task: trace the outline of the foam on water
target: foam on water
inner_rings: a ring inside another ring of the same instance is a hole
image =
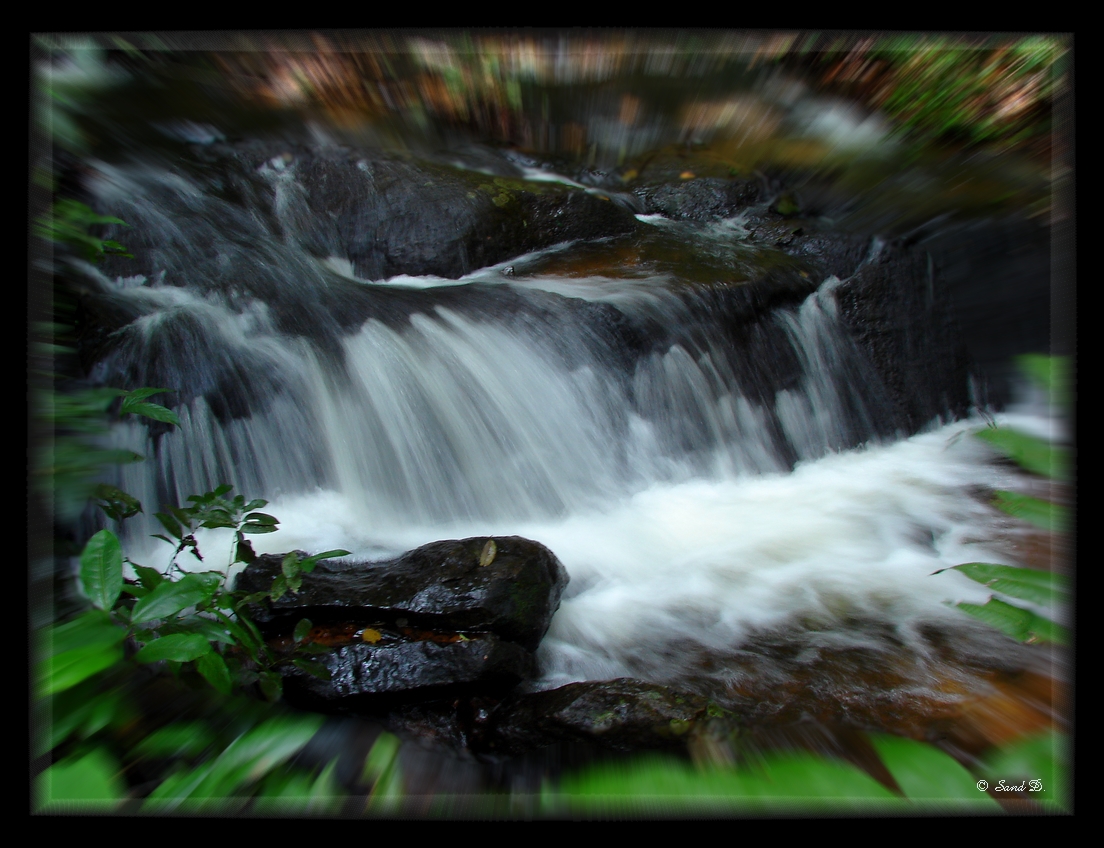
[[[563,562],[572,580],[540,650],[543,686],[630,675],[661,681],[678,681],[685,672],[680,657],[702,650],[724,655],[753,635],[812,620],[825,625],[857,616],[891,623],[907,645],[921,623],[966,621],[947,605],[962,601],[985,603],[990,591],[956,572],[939,570],[968,561],[1012,562],[992,543],[1004,519],[976,497],[976,487],[1014,486],[1014,473],[993,463],[987,446],[967,435],[982,421],[953,423],[893,444],[849,451],[802,463],[793,472],[654,485],[591,510],[578,510],[556,520],[464,520],[445,522],[399,522],[381,515],[361,499],[329,490],[278,497],[266,509],[281,520],[280,533],[253,538],[259,552],[344,548],[360,559],[383,559],[437,539],[516,534],[545,543]],[[199,537],[210,567],[230,545],[229,534],[216,530]],[[841,639],[861,642],[866,637],[852,632]]]
[[[846,621],[880,621],[903,644],[923,653],[922,624],[969,622],[948,604],[986,601],[989,591],[948,567],[971,561],[1008,562],[993,542],[1008,520],[977,496],[984,489],[1015,488],[1012,469],[993,463],[991,449],[968,433],[984,421],[956,422],[892,443],[877,442],[875,390],[867,386],[860,354],[837,320],[834,277],[799,305],[733,321],[724,310],[739,291],[703,292],[658,273],[640,278],[509,275],[501,265],[458,280],[403,277],[354,289],[363,311],[342,326],[314,298],[333,274],[356,280],[352,263],[338,256],[319,262],[273,242],[263,260],[225,248],[251,287],[238,293],[200,280],[192,289],[165,284],[189,255],[166,250],[160,277],[119,279],[109,289],[138,317],[120,332],[104,379],[181,389],[180,427],[170,432],[125,422],[112,432],[113,443],[149,457],[119,470],[118,485],[144,503],[147,514],[128,521],[126,546],[143,564],[167,566],[170,547],[147,537],[161,530],[148,516],[158,507],[230,481],[245,498],[267,497],[281,531],[252,538],[258,552],[348,550],[359,559],[379,560],[442,538],[518,535],[544,543],[562,560],[572,580],[540,650],[543,686],[623,675],[676,683],[688,674],[689,658],[708,654],[723,661],[708,673],[724,679],[723,657],[756,638],[798,627],[837,644],[870,645],[878,640],[870,629],[835,626]],[[198,534],[204,564],[182,555],[184,567],[226,567],[232,540],[224,530]],[[170,211],[156,209],[152,218],[183,251],[191,242]],[[703,243],[740,235],[735,219],[702,231]],[[157,177],[190,204],[198,195],[183,178]],[[113,181],[115,192],[149,178],[138,169]],[[764,340],[758,349],[741,349],[745,330]],[[1043,427],[1026,412],[1015,424]]]

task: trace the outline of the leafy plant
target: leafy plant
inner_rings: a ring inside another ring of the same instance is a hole
[[[260,714],[236,692],[255,685],[270,699],[280,698],[280,665],[289,662],[317,675],[327,669],[307,659],[309,622],[299,622],[294,653],[278,654],[269,647],[225,582],[230,570],[186,573],[176,561],[186,549],[202,560],[194,535],[199,528],[228,528],[234,531],[230,565],[256,557],[247,535],[276,531],[277,519],[259,511],[267,502],[228,496],[228,484],[156,514],[175,549],[168,568],[161,571],[131,561],[115,533],[105,528],[91,537],[80,552],[77,580],[85,609],[40,629],[35,675],[36,712],[47,718],[35,741],[35,755],[52,761],[35,780],[40,812],[82,812],[91,809],[115,809],[132,794],[121,774],[136,763],[160,756],[177,741],[179,754],[194,763],[168,762],[143,809],[158,811],[197,804],[241,805],[223,795],[240,794],[281,804],[305,803],[305,809],[330,809],[340,794],[333,785],[333,766],[316,774],[282,765],[318,730],[319,717],[283,716],[274,704]],[[114,486],[96,481],[105,466],[142,460],[138,453],[103,446],[113,415],[135,415],[177,426],[176,413],[150,399],[170,389],[148,387],[133,390],[99,387],[59,392],[55,373],[34,394],[36,418],[52,435],[35,454],[33,477],[63,523],[70,521],[92,500],[110,518],[120,523],[144,510],[139,500]],[[194,678],[208,685],[205,697],[217,707],[206,721],[194,721],[184,742],[171,724],[134,741],[132,728],[150,722],[139,702],[150,679]],[[131,256],[120,243],[91,235],[94,226],[126,223],[97,213],[78,201],[60,199],[35,225],[35,234],[94,263],[106,255]],[[279,593],[298,589],[300,576],[324,557],[347,553],[332,551],[308,557],[289,555]],[[38,346],[52,354],[70,352],[56,345]],[[125,577],[124,565],[132,567],[134,578]],[[56,332],[61,324],[37,328]]]
[[[1070,581],[1062,575],[1049,572],[989,563],[968,563],[940,571],[954,570],[1014,601],[1025,601],[1038,607],[1067,606],[1072,599]],[[1026,471],[1063,482],[1070,480],[1071,454],[1069,449],[1011,428],[991,426],[974,434],[1002,453]],[[957,603],[958,608],[1020,641],[1070,644],[1070,634],[1066,628],[1033,610],[992,596],[985,604]],[[1020,493],[999,490],[994,493],[993,504],[1006,513],[1050,532],[1063,532],[1069,525],[1068,507]],[[1068,362],[1063,358],[1032,355],[1019,358],[1020,370],[1047,393],[1051,401],[1065,411],[1070,401]]]
[[[254,511],[268,502],[224,497],[232,488],[227,484],[201,496],[190,496],[191,507],[168,507],[156,516],[172,537],[157,535],[176,548],[165,572],[136,563],[124,556],[118,537],[111,530],[101,530],[88,541],[80,557],[80,586],[93,608],[71,621],[56,626],[47,634],[48,654],[38,673],[43,695],[57,694],[123,659],[125,643],[134,647],[133,661],[139,664],[164,663],[175,672],[195,670],[220,693],[229,694],[233,688],[257,684],[269,700],[278,700],[281,690],[280,666],[290,662],[314,674],[327,675],[324,667],[301,656],[286,656],[274,651],[241,608],[243,603],[254,603],[298,589],[301,577],[324,558],[345,555],[347,551],[335,550],[303,558],[294,553],[285,556],[283,572],[269,592],[253,593],[246,598],[226,586],[231,566],[256,557],[246,534],[275,532],[278,520],[267,514]],[[203,560],[194,535],[199,528],[226,528],[234,531],[233,555],[226,571],[184,572],[176,558],[188,549],[199,562]],[[305,640],[312,624],[304,619],[296,629],[296,645],[299,654],[315,650]],[[124,563],[131,564],[137,579],[124,580]]]
[[[106,255],[134,258],[118,241],[101,239],[91,234],[91,227],[107,224],[130,226],[119,218],[97,214],[85,204],[72,199],[62,198],[55,202],[50,215],[41,217],[35,223],[35,234],[52,242],[70,247],[80,256],[90,262],[97,262]]]
[[[1049,134],[1049,104],[1060,86],[1068,51],[1061,39],[1053,36],[992,37],[987,39],[917,33],[876,35],[849,38],[815,34],[779,43],[778,47],[765,51],[772,60],[809,67],[814,55],[821,85],[841,85],[893,119],[895,132],[921,146],[946,140],[1008,148],[1046,138]]]

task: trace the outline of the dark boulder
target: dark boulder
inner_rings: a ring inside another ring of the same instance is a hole
[[[402,275],[432,275],[456,279],[476,269],[562,242],[606,237],[633,231],[639,225],[630,211],[610,201],[609,196],[558,183],[528,181],[507,176],[495,176],[446,164],[343,148],[255,142],[247,146],[224,146],[221,166],[231,173],[224,182],[248,185],[251,191],[236,192],[252,207],[261,206],[284,238],[317,256],[348,258],[359,277],[375,280]],[[267,192],[257,189],[258,182],[270,185]]]
[[[914,434],[937,416],[962,417],[970,407],[968,354],[954,319],[952,303],[945,283],[927,253],[908,249],[897,243],[874,243],[869,259],[834,291],[840,316],[881,382],[892,407],[892,424],[899,430]]]
[[[620,750],[640,750],[685,744],[687,732],[709,715],[710,704],[704,697],[677,691],[665,686],[628,678],[614,680],[573,683],[554,690],[516,695],[502,702],[491,714],[482,733],[483,743],[490,751],[515,754],[563,741],[585,741]]]
[[[396,622],[403,618],[405,624],[442,631],[491,633],[533,652],[549,626],[568,578],[566,571],[554,554],[541,544],[518,537],[478,537],[430,543],[390,561],[374,562],[321,561],[312,573],[304,575],[300,591],[253,608],[253,619],[270,635],[291,631],[296,621],[305,617],[316,623],[329,621]],[[267,591],[281,571],[282,555],[264,555],[248,566],[237,579],[236,588],[250,593]]]
[[[285,671],[285,683],[315,699],[331,702],[371,695],[404,695],[425,697],[446,689],[451,691],[461,687],[485,692],[506,691],[522,680],[536,676],[536,664],[533,655],[516,644],[500,640],[492,634],[484,634],[475,638],[441,643],[429,639],[374,645],[362,641],[343,646],[316,659],[331,673],[329,679],[324,679],[293,666]]]
[[[647,214],[661,214],[667,217],[700,221],[714,220],[733,216],[760,201],[761,190],[758,182],[732,178],[704,177],[651,185],[638,186],[633,192]]]

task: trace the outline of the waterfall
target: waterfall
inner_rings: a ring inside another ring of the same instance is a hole
[[[348,259],[311,254],[292,231],[182,175],[160,169],[108,170],[101,194],[141,235],[131,249],[147,252],[147,274],[101,279],[107,303],[121,317],[92,377],[110,385],[170,387],[180,427],[123,422],[111,437],[147,459],[120,468],[115,482],[146,506],[125,528],[127,547],[149,563],[168,557],[153,511],[228,482],[248,498],[267,498],[283,529],[254,539],[259,551],[347,549],[364,558],[388,555],[440,538],[516,533],[545,543],[563,560],[572,582],[541,650],[543,684],[626,675],[676,682],[703,677],[729,685],[739,675],[714,661],[759,634],[804,626],[803,651],[834,644],[884,648],[887,642],[863,628],[831,628],[823,622],[869,619],[889,624],[895,643],[923,644],[922,624],[956,620],[946,601],[985,599],[985,589],[941,568],[971,560],[1001,561],[1002,554],[977,541],[996,520],[970,487],[1006,483],[1009,472],[988,465],[984,447],[962,437],[970,423],[940,424],[912,438],[887,437],[880,420],[885,391],[839,316],[834,276],[769,309],[755,307],[758,283],[697,287],[648,268],[629,276],[560,276],[486,268],[461,279],[357,280]],[[284,223],[304,213],[286,173],[278,179],[276,211]],[[228,550],[216,530],[200,546]]]

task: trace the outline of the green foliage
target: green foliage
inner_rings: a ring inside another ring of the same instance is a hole
[[[39,218],[35,223],[35,234],[53,243],[69,247],[80,257],[91,262],[97,262],[106,255],[134,258],[118,241],[100,239],[91,234],[91,227],[109,224],[130,226],[119,218],[97,214],[88,206],[78,201],[63,198],[56,201],[50,214]],[[148,390],[151,394],[161,390]]]
[[[1068,784],[1071,760],[1070,738],[1051,729],[1042,733],[1023,738],[1012,744],[992,751],[983,759],[978,771],[985,776],[995,788],[1003,780],[1006,786],[1023,785],[1028,796],[1048,812],[1065,812],[1071,810],[1072,792]]]
[[[958,571],[971,579],[983,584],[1004,595],[1044,606],[1071,601],[1069,580],[1062,575],[1029,569],[989,563],[967,563],[946,570]]]
[[[1018,641],[1027,642],[1050,642],[1065,645],[1070,644],[1070,636],[1067,629],[1045,617],[1027,609],[1009,604],[996,598],[991,598],[985,605],[978,605],[962,602],[956,605],[965,612],[1005,633]]]
[[[919,147],[943,141],[1008,148],[1049,135],[1049,107],[1065,70],[1067,49],[1059,36],[994,37],[983,40],[969,36],[946,36],[923,33],[879,34],[851,38],[810,36],[783,42],[768,52],[775,61],[795,62],[807,68],[809,51],[816,45],[826,82],[849,84],[852,95],[862,96],[871,107],[883,110],[895,123],[894,131]]]
[[[936,747],[914,740],[882,734],[867,734],[875,754],[897,785],[891,790],[855,766],[831,756],[798,751],[774,751],[740,759],[735,765],[694,764],[672,756],[650,755],[590,765],[565,776],[557,786],[547,785],[541,797],[541,811],[548,815],[732,815],[855,814],[926,815],[943,813],[973,815],[1001,814],[996,792],[987,793],[984,787],[1026,782],[1030,791],[1049,793],[1029,797],[1056,812],[1068,810],[1068,788],[1062,784],[1068,769],[1068,738],[1053,731],[997,748],[969,768]]]
[[[90,809],[109,810],[125,799],[125,788],[120,776],[121,769],[117,760],[103,748],[94,748],[88,752],[64,758],[47,768],[38,778],[37,785],[40,801],[39,813],[63,813],[86,812]]]
[[[116,536],[105,529],[95,534],[86,545],[80,559],[81,567],[80,576],[85,592],[96,608],[103,610],[111,610],[122,591],[123,581],[121,565],[122,555],[120,544]],[[117,569],[116,563],[121,564]]]
[[[111,407],[121,399],[119,414],[137,414],[173,424],[178,423],[174,412],[164,407],[144,400],[150,393],[170,390],[142,390],[141,403],[134,403],[134,392],[108,387],[89,388],[67,393],[59,392],[52,386],[35,394],[35,416],[39,423],[55,435],[41,447],[35,458],[32,477],[40,491],[53,497],[59,517],[64,521],[74,519],[89,500],[96,500],[107,515],[118,520],[136,514],[141,507],[132,497],[112,486],[96,482],[97,478],[106,466],[142,460],[141,456],[131,451],[104,447],[101,439],[108,433]]]
[[[62,692],[111,667],[122,660],[125,633],[106,612],[91,610],[70,621],[50,626],[42,635],[42,643],[45,654],[36,667],[37,692],[43,697]]]
[[[90,538],[81,556],[80,588],[96,609],[57,629],[52,642],[61,647],[51,653],[40,673],[45,695],[64,690],[121,660],[120,644],[124,638],[138,647],[133,661],[142,664],[165,662],[192,667],[218,691],[228,695],[234,688],[255,685],[271,700],[278,700],[281,690],[280,667],[291,662],[315,675],[329,675],[325,668],[301,656],[279,654],[270,647],[242,609],[243,594],[229,590],[224,573],[216,571],[184,573],[175,560],[186,549],[202,561],[194,533],[200,528],[233,530],[235,537],[230,566],[256,557],[245,533],[273,532],[279,523],[273,516],[254,511],[268,502],[227,496],[232,487],[225,485],[199,496],[189,496],[189,507],[167,506],[156,516],[173,537],[157,536],[176,547],[165,573],[126,560],[116,534],[105,529]],[[334,550],[302,558],[292,553],[283,560],[283,572],[270,591],[247,596],[252,604],[298,590],[303,575],[324,558],[345,555],[348,551]],[[306,620],[295,630],[296,649],[310,651],[304,643],[311,624]],[[133,566],[137,579],[124,581],[124,561]]]
[[[776,751],[735,766],[697,766],[676,758],[656,755],[590,766],[565,778],[558,787],[546,789],[543,800],[545,813],[656,814],[785,814],[819,812],[829,813],[912,814],[919,812],[1000,813],[999,804],[977,787],[977,778],[951,756],[929,745],[912,740],[875,734],[869,740],[903,794],[893,792],[853,765],[831,757],[806,752]]]
[[[1021,467],[1033,473],[1057,479],[1067,480],[1069,476],[1069,451],[1039,438],[1010,428],[1000,427],[991,427],[978,432],[977,437],[986,441]]]
[[[260,780],[269,775],[305,746],[321,726],[322,716],[289,715],[269,718],[244,733],[210,759],[194,767],[180,766],[150,794],[143,804],[143,811],[159,813],[178,812],[227,811],[227,808],[240,807],[246,795],[255,790]],[[309,784],[316,800],[332,775],[332,768],[328,774]],[[281,781],[267,784],[266,796],[271,800],[274,789],[287,788],[287,783]]]
[[[1060,574],[986,563],[967,563],[947,570],[955,570],[1008,598],[1050,608],[1071,603],[1069,581]],[[1066,628],[1033,610],[993,597],[984,605],[959,602],[957,608],[1020,641],[1070,644],[1070,633]],[[1063,481],[1070,479],[1070,451],[1028,434],[1008,428],[990,427],[975,434],[1027,471]],[[1069,511],[1067,507],[1024,494],[999,490],[994,493],[994,505],[1006,513],[1050,532],[1063,532],[1069,527]],[[1064,412],[1069,410],[1069,363],[1066,358],[1031,355],[1017,358],[1021,371],[1049,394],[1050,399]]]
[[[53,761],[36,779],[36,810],[42,812],[110,811],[129,797],[123,769],[141,760],[165,758],[175,761],[145,802],[151,811],[217,804],[219,796],[237,796],[230,807],[239,808],[254,796],[267,799],[266,813],[288,804],[307,810],[329,810],[336,797],[332,766],[318,774],[285,766],[317,730],[321,718],[256,714],[243,702],[226,701],[242,690],[255,688],[274,701],[280,695],[280,665],[307,663],[308,645],[291,655],[276,655],[245,613],[222,572],[184,573],[176,560],[187,549],[202,561],[194,533],[200,528],[229,528],[234,536],[230,565],[256,558],[247,535],[275,532],[279,521],[260,510],[267,502],[227,496],[232,487],[225,485],[205,494],[189,496],[187,506],[165,506],[156,516],[170,536],[160,536],[176,549],[164,572],[130,561],[114,531],[103,529],[84,544],[77,582],[89,608],[40,630],[35,668],[36,712],[48,718],[35,743],[35,754]],[[112,416],[137,415],[172,426],[179,423],[175,412],[149,399],[170,389],[148,387],[128,390],[105,387],[58,392],[51,374],[48,388],[35,392],[35,419],[54,436],[35,457],[34,475],[41,490],[53,497],[61,521],[73,520],[91,499],[114,521],[121,522],[144,511],[140,501],[116,487],[96,480],[105,466],[142,459],[134,452],[102,447]],[[205,720],[190,722],[182,739],[179,725],[170,725],[134,741],[122,742],[135,726],[148,720],[135,697],[149,676],[136,673],[143,667],[163,678],[193,676],[209,683],[212,703],[224,705]],[[126,225],[121,220],[96,214],[84,204],[63,199],[34,224],[36,234],[92,263],[107,255],[130,256],[120,243],[91,234],[98,225]],[[322,559],[347,552],[332,551],[301,559],[294,555],[288,569],[293,579]],[[310,673],[329,674],[315,662]],[[248,726],[227,736],[227,730],[243,723]],[[132,567],[135,579],[125,578],[125,566]]]
[[[879,756],[905,796],[914,802],[944,806],[959,812],[995,813],[1000,809],[996,801],[977,788],[976,780],[965,767],[945,753],[932,746],[911,739],[872,733],[870,740]]]
[[[278,700],[282,691],[280,666],[291,663],[318,676],[329,676],[325,667],[304,658],[311,623],[303,619],[295,629],[296,653],[279,653],[269,646],[241,607],[240,594],[228,589],[224,572],[183,572],[175,560],[186,548],[202,560],[193,533],[201,527],[232,529],[235,536],[233,565],[242,551],[254,556],[245,532],[272,532],[278,523],[274,517],[254,511],[267,502],[227,496],[232,487],[225,485],[203,495],[189,497],[189,507],[167,507],[158,516],[175,537],[173,558],[164,572],[129,561],[115,533],[103,529],[90,539],[81,555],[80,585],[92,608],[69,621],[51,626],[42,634],[43,654],[36,667],[37,695],[55,717],[39,749],[43,754],[64,747],[75,739],[97,739],[117,715],[126,714],[127,700],[117,688],[105,687],[105,675],[118,677],[129,664],[164,667],[177,674],[194,671],[222,696],[255,687],[270,700]],[[285,805],[320,811],[331,810],[336,794],[332,767],[318,776],[284,769],[284,763],[312,737],[321,718],[279,717],[264,720],[220,750],[209,731],[190,730],[190,742],[168,727],[141,741],[132,755],[157,756],[172,748],[175,755],[212,754],[194,767],[178,766],[150,795],[143,808],[156,812],[238,807],[254,796],[268,799],[261,808],[270,813]],[[86,749],[92,753],[63,757],[41,775],[37,785],[43,810],[53,810],[66,803],[116,804],[124,798],[114,756],[102,742]],[[322,559],[348,552],[332,551],[307,557],[290,556],[287,571],[298,577]],[[124,563],[132,565],[136,580],[124,580]],[[87,792],[78,783],[90,780]]]

